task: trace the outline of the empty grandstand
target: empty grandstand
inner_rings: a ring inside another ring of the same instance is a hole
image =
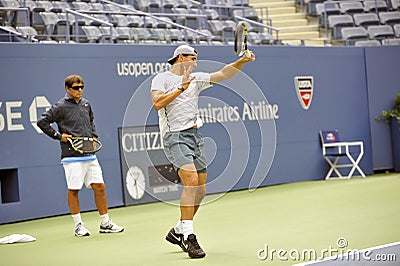
[[[189,43],[211,45],[232,44],[236,24],[240,21],[245,21],[250,31],[249,38],[250,45],[353,45],[358,41],[374,41],[365,43],[371,43],[383,45],[395,45],[399,44],[400,5],[398,0],[348,0],[344,1],[302,0],[153,0],[69,0],[63,1],[35,0],[0,0],[0,41],[5,42],[80,43],[161,44]],[[367,35],[353,38],[350,42],[342,34],[343,27],[345,32],[366,31]],[[383,33],[375,32],[383,29]]]

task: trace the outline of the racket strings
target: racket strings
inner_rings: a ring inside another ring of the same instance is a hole
[[[78,138],[74,138],[70,141],[73,148],[77,151],[81,153],[87,153],[96,152],[101,149],[101,145],[102,146],[100,142],[88,137],[76,137]]]
[[[247,49],[247,28],[244,22],[239,22],[236,29],[235,34],[235,44],[234,42],[235,53],[239,56],[243,55]]]

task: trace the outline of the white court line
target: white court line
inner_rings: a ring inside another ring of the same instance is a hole
[[[368,251],[371,251],[384,248],[393,246],[398,245],[400,245],[400,241],[396,242],[395,242],[378,246],[367,248],[366,249],[358,250],[358,253],[364,253]],[[342,258],[344,256],[342,255],[338,256],[332,256],[325,258],[321,260],[314,261],[295,264],[292,266],[301,266],[310,265],[325,261]],[[346,257],[350,254],[347,253],[343,255]]]

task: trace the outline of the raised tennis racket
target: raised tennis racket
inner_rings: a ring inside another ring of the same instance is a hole
[[[93,154],[99,151],[102,147],[102,143],[98,140],[96,138],[88,137],[69,137],[68,140],[74,150],[82,154]]]
[[[244,53],[248,59],[249,57],[250,59],[251,55],[250,52],[247,47],[247,28],[246,24],[242,21],[240,21],[237,25],[235,33],[235,41],[234,46],[235,54],[239,56],[242,56]]]

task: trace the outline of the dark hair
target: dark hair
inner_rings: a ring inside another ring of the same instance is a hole
[[[82,83],[83,85],[84,81],[83,78],[80,76],[75,74],[73,75],[69,75],[69,76],[65,78],[65,86],[69,88],[71,88],[72,84],[77,83]]]

